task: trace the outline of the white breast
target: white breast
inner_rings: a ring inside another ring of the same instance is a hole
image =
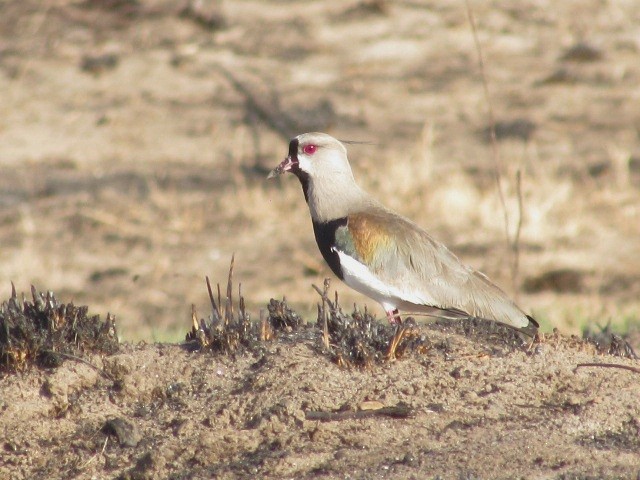
[[[337,249],[332,249],[339,255],[341,269],[344,277],[344,281],[348,286],[380,303],[387,312],[393,311],[401,305],[408,303],[416,305],[434,305],[433,299],[426,298],[413,294],[409,291],[403,291],[397,287],[388,284],[384,282],[379,278],[364,264]]]

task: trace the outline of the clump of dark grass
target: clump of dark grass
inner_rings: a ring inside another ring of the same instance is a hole
[[[220,284],[217,284],[217,302],[209,278],[205,277],[213,313],[206,319],[199,319],[195,306],[192,306],[192,330],[186,335],[187,344],[192,348],[199,350],[205,350],[230,355],[234,355],[245,350],[252,350],[258,348],[261,342],[269,341],[275,338],[281,333],[291,333],[299,330],[303,323],[302,319],[288,306],[285,299],[281,301],[271,299],[267,309],[269,314],[265,317],[261,311],[260,322],[252,322],[250,315],[246,310],[245,303],[240,284],[238,285],[237,302],[237,309],[234,301],[233,290],[233,277],[234,257],[232,257],[227,281],[226,297],[222,300]]]
[[[11,297],[0,305],[0,372],[21,370],[31,365],[42,367],[57,367],[67,358],[81,359],[82,355],[89,352],[111,354],[118,352],[119,346],[114,315],[108,314],[105,322],[101,321],[99,315],[88,315],[88,306],[76,306],[72,303],[61,303],[50,290],[45,294],[37,291],[35,287],[31,287],[32,300],[27,300],[23,295],[21,301],[18,297],[13,283]]]
[[[583,339],[590,343],[594,344],[598,353],[633,359],[639,358],[629,342],[622,336],[613,332],[611,328],[610,322],[603,327],[598,325],[599,331],[595,331],[591,326],[583,331]]]
[[[323,301],[318,305],[318,315],[316,326],[322,332],[321,339],[321,350],[340,366],[368,368],[375,364],[401,358],[411,351],[422,353],[426,352],[430,347],[430,343],[410,316],[400,325],[390,325],[379,321],[365,309],[363,313],[355,307],[353,313],[349,315],[344,313],[340,305],[337,291],[333,301],[329,299],[328,294],[330,285],[329,280],[325,280],[323,290],[313,286],[320,295]]]

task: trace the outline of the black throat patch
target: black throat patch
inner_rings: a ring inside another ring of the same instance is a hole
[[[306,202],[308,203],[309,175],[307,172],[302,171],[299,167],[298,159],[297,155],[299,146],[299,142],[297,138],[293,138],[290,142],[288,156],[295,162],[293,166],[290,171],[297,176],[301,183]]]
[[[297,159],[297,153],[299,145],[299,142],[297,138],[294,138],[290,141],[288,155],[293,159]]]
[[[314,232],[317,244],[323,257],[335,275],[342,280],[344,280],[339,258],[338,253],[332,248],[336,245],[335,235],[338,228],[347,224],[349,218],[345,217],[323,223],[319,222],[313,221]]]

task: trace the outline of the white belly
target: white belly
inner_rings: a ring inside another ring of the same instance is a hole
[[[429,304],[428,300],[411,294],[411,292],[405,292],[396,286],[384,282],[370,271],[368,267],[347,254],[336,249],[339,259],[344,281],[348,286],[380,303],[387,313],[403,305],[409,304],[416,305],[422,305]]]

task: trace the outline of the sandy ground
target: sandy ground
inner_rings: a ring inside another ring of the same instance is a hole
[[[640,472],[640,404],[638,400],[638,362],[596,354],[592,346],[561,335],[548,335],[530,348],[517,349],[467,336],[426,329],[432,347],[428,351],[363,369],[343,369],[319,353],[319,329],[312,335],[280,338],[235,358],[207,353],[189,353],[177,344],[125,345],[120,353],[104,358],[88,358],[109,377],[84,364],[69,361],[55,371],[33,371],[4,378],[0,397],[3,451],[0,477],[16,479],[121,478],[129,479],[290,478],[506,479],[511,478],[635,478]],[[636,371],[579,365],[594,363],[631,367]],[[390,415],[380,415],[379,407],[390,408]]]
[[[237,359],[191,354],[174,345],[152,343],[181,341],[190,323],[191,303],[204,311],[208,306],[204,275],[223,283],[231,254],[236,254],[236,276],[255,318],[271,297],[286,297],[304,317],[312,321],[318,296],[311,287],[331,275],[316,249],[304,200],[294,177],[266,183],[265,174],[283,158],[289,137],[310,130],[326,131],[342,139],[370,142],[349,147],[355,174],[362,185],[444,241],[468,263],[490,275],[539,320],[545,332],[580,333],[583,326],[611,323],[622,332],[638,324],[640,311],[640,14],[634,1],[471,2],[483,55],[492,114],[485,93],[465,3],[417,1],[291,2],[118,0],[0,1],[0,279],[26,292],[31,283],[103,315],[115,313],[122,340],[130,342],[118,356],[91,361],[119,373],[124,385],[119,389],[88,366],[68,362],[55,371],[29,371],[2,379],[0,477],[17,478],[255,478],[433,478],[634,478],[638,471],[638,374],[623,370],[575,368],[578,363],[604,360],[564,335],[549,337],[531,351],[490,354],[476,341],[454,336],[451,357],[437,350],[362,372],[341,369],[314,353],[307,342],[279,343]],[[304,419],[307,411],[357,407],[365,400],[409,404],[416,414],[406,419],[371,418],[321,423]],[[135,448],[123,448],[100,432],[105,420],[121,415],[136,425],[142,438]],[[505,238],[505,210],[512,241],[520,218],[518,269]],[[344,304],[374,305],[335,282]],[[496,119],[497,153],[487,137],[492,115]],[[507,210],[501,205],[494,177],[498,167]]]

